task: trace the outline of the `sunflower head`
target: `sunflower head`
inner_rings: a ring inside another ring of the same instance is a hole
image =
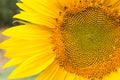
[[[65,0],[67,1],[61,0],[40,0],[42,1],[36,0],[22,0],[16,4],[23,10],[18,14],[13,17],[15,18],[29,22],[23,25],[17,26],[6,30],[2,33],[4,34],[11,37],[11,38],[7,40],[0,44],[0,47],[6,49],[6,52],[5,56],[11,59],[4,67],[5,68],[12,66],[17,66],[17,68],[13,71],[9,77],[9,79],[23,78],[35,75],[41,73],[36,79],[39,80],[114,80],[114,77],[118,77],[116,80],[120,79],[117,75],[120,75],[119,69],[120,67],[120,54],[119,50],[120,44],[120,5],[120,1],[118,0]]]

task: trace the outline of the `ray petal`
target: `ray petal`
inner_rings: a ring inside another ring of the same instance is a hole
[[[7,68],[12,66],[16,66],[20,64],[21,63],[22,63],[30,57],[28,56],[24,57],[19,57],[13,58],[6,63],[3,67],[3,68]]]
[[[30,22],[36,24],[46,26],[51,28],[55,28],[56,22],[54,18],[51,18],[47,16],[40,14],[30,13],[21,11],[21,13],[14,16],[14,18],[16,18]],[[24,16],[25,15],[27,16]]]
[[[59,68],[55,75],[54,76],[52,80],[65,80],[66,74],[67,76],[67,71],[62,68]]]
[[[35,40],[30,41],[32,40],[28,41],[30,40],[24,40],[11,38],[1,43],[0,46],[1,49],[5,49],[6,51],[5,56],[9,58],[19,57],[30,56],[28,55],[39,54],[44,55],[44,53],[43,52],[47,50],[52,50],[53,48],[53,44],[48,41],[49,42],[45,41],[43,41],[37,40],[39,41]],[[18,49],[15,49],[16,48]]]
[[[58,17],[59,13],[60,10],[61,12],[61,10],[58,6],[57,4],[60,4],[56,1],[58,0],[51,0],[53,1],[49,0],[42,0],[38,1],[40,0],[33,0],[35,1],[31,0],[27,1],[29,0],[22,0],[23,4],[27,5],[29,7],[39,13],[46,14],[46,16],[49,15],[49,16],[54,18]],[[34,3],[34,4],[33,5],[33,3]],[[43,4],[44,4],[44,5],[43,6]],[[36,9],[36,7],[37,7],[37,8]],[[23,7],[23,9],[24,9],[24,8]]]
[[[74,79],[75,80],[80,80],[78,75],[76,75]]]
[[[26,25],[22,25],[13,27],[8,29],[3,32],[4,35],[18,38],[19,39],[33,40],[45,39],[46,40],[50,38],[52,34],[50,33],[52,32],[42,29],[42,27],[37,25],[32,24],[28,24]]]
[[[120,80],[120,76],[119,78],[120,73],[120,69],[119,68],[117,72],[112,72],[111,74],[107,75],[102,79],[104,80]]]
[[[68,72],[66,77],[65,80],[74,80],[75,76],[75,74],[71,73]]]
[[[10,74],[9,79],[23,78],[35,75],[39,73],[49,66],[54,60],[55,59],[55,55],[52,53],[54,52],[46,51],[43,53],[51,53],[48,55],[44,55],[42,56],[39,54],[32,57],[27,60],[19,66],[16,68],[18,69],[16,69]]]
[[[37,78],[36,80],[52,80],[52,79],[58,70],[59,69],[59,65],[55,62],[53,62],[50,66],[43,71]]]

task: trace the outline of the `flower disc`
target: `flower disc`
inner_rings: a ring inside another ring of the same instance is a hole
[[[59,33],[61,33],[61,40],[63,44],[61,53],[58,54],[58,58],[59,64],[65,68],[67,70],[73,73],[74,73],[88,77],[93,76],[97,78],[99,78],[103,76],[103,74],[107,74],[110,71],[114,71],[118,66],[118,64],[112,60],[120,60],[120,59],[113,59],[117,56],[114,54],[118,54],[115,52],[117,51],[120,45],[120,42],[118,41],[120,38],[120,31],[119,27],[120,23],[116,21],[114,17],[108,14],[102,9],[98,7],[88,7],[83,10],[74,12],[74,11],[67,11],[64,17],[64,22],[59,29]],[[114,64],[117,66],[111,67]],[[109,66],[106,70],[106,67],[105,66]],[[99,74],[98,72],[97,70],[99,70]],[[59,49],[58,50],[60,53]],[[110,62],[111,64],[108,63]],[[88,71],[83,71],[86,70]],[[103,66],[104,64],[104,68]],[[64,54],[61,54],[62,53]],[[99,67],[100,66],[102,67]]]

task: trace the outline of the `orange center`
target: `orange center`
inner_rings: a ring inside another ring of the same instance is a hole
[[[119,29],[120,22],[117,22],[115,17],[112,16],[107,13],[102,9],[98,7],[99,8],[93,7],[88,7],[84,9],[85,10],[74,12],[76,11],[72,11],[66,12],[66,13],[64,17],[64,23],[62,23],[60,27],[59,26],[55,32],[56,42],[56,49],[57,53],[58,53],[56,58],[59,63],[59,65],[69,72],[86,77],[92,79],[98,78],[99,79],[103,77],[105,75],[113,71],[117,70],[118,67],[120,67],[120,63],[117,63],[120,61],[119,57],[120,57],[119,51],[120,43],[119,38],[120,40],[120,27]]]

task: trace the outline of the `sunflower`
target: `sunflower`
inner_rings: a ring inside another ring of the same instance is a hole
[[[120,50],[119,52],[120,46],[120,0],[22,0],[16,4],[21,8],[21,12],[13,17],[25,22],[23,25],[15,26],[4,31],[3,34],[10,37],[10,38],[1,43],[0,46],[1,48],[6,50],[5,56],[10,59],[4,66],[5,69],[11,66],[16,66],[16,68],[10,75],[8,79],[16,79],[29,77],[41,73],[37,76],[36,80],[120,80]]]

